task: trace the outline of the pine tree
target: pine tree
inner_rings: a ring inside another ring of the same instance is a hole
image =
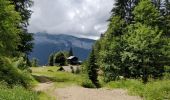
[[[73,51],[72,46],[69,51],[69,56],[73,56]]]
[[[48,61],[48,65],[50,66],[54,66],[54,53],[53,53],[51,54],[50,55]]]
[[[114,7],[111,12],[112,12],[112,14],[111,18],[113,18],[115,16],[120,16],[120,18],[125,20],[127,23],[131,23],[133,20],[133,16],[132,12],[135,6],[138,4],[139,0],[116,0],[114,6]]]
[[[15,7],[15,11],[19,13],[21,17],[20,27],[19,25],[18,28],[23,31],[19,33],[21,34],[19,34],[20,39],[20,43],[17,48],[16,50],[22,53],[24,53],[28,55],[30,51],[31,52],[33,48],[33,34],[29,33],[28,34],[27,27],[29,25],[28,21],[29,23],[29,19],[31,16],[32,12],[29,8],[32,6],[33,2],[32,0],[8,0],[11,1],[11,5],[12,3]]]
[[[96,61],[97,60],[94,52],[94,49],[92,49],[88,62],[87,69],[89,78],[96,87],[99,88],[100,86],[98,79],[98,70],[99,68]]]

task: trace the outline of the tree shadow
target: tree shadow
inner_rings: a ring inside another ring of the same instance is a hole
[[[54,82],[55,80],[53,78],[45,76],[32,75],[35,79],[36,80],[41,83]]]

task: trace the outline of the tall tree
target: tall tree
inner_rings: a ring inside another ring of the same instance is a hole
[[[73,56],[73,51],[72,46],[69,51],[69,56]]]
[[[148,80],[149,75],[153,76],[154,78],[159,77],[160,77],[163,72],[163,64],[160,62],[164,59],[168,57],[165,52],[164,50],[167,45],[168,45],[166,40],[167,39],[163,37],[162,29],[161,31],[158,27],[159,23],[157,23],[159,20],[159,12],[156,8],[150,1],[151,0],[142,0],[139,4],[135,9],[133,13],[134,13],[135,17],[135,23],[128,26],[127,29],[127,35],[126,33],[123,37],[124,45],[124,50],[122,53],[122,62],[125,62],[125,66],[128,66],[131,71],[131,77],[138,77],[142,76],[143,81],[145,84]]]
[[[116,16],[120,16],[122,20],[123,18],[127,23],[131,23],[133,20],[133,16],[132,12],[135,6],[138,4],[139,0],[115,0],[114,8],[112,10],[112,17]]]
[[[98,79],[98,70],[99,68],[97,64],[97,60],[95,54],[94,49],[92,49],[89,59],[87,67],[88,74],[89,78],[96,87],[99,88],[100,86]]]
[[[10,4],[11,3],[7,0],[0,0],[0,55],[7,56],[11,56],[14,51],[15,53],[15,49],[17,49],[17,45],[19,44],[19,39],[20,41],[19,35],[21,31],[18,27],[20,25],[21,19],[19,15],[19,13],[14,10],[14,6]]]
[[[17,51],[22,52],[20,53],[25,53],[27,54],[32,51],[33,45],[32,39],[33,41],[33,35],[29,33],[28,34],[27,27],[30,24],[28,23],[30,16],[31,18],[32,11],[28,9],[32,6],[33,3],[32,0],[10,0],[13,5],[15,6],[15,11],[16,9],[17,13],[18,11],[21,17],[21,20],[20,27],[17,28],[20,28],[22,31],[23,32],[19,34],[20,38],[20,44],[18,46]]]
[[[48,61],[48,65],[50,66],[54,66],[54,53],[53,53],[51,54],[50,55]]]
[[[54,60],[53,58],[54,62],[54,66],[55,65],[63,66],[66,65],[66,58],[63,52],[59,51],[61,52],[57,52],[54,56]]]

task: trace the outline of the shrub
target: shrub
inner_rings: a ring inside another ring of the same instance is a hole
[[[80,72],[81,72],[79,67],[77,67],[75,71],[75,74],[80,74]]]
[[[54,59],[52,60],[54,60],[54,64],[57,65],[62,66],[66,65],[66,58],[63,52],[59,52],[54,55]]]
[[[17,84],[21,85],[25,87],[28,87],[30,82],[32,79],[31,75],[26,71],[22,71],[17,68],[13,66],[11,60],[7,58],[2,58],[1,56],[0,61],[0,81],[4,81],[10,85],[11,86],[17,85]]]
[[[15,58],[12,63],[13,66],[22,70],[28,69],[29,67],[26,60],[25,61],[24,57],[18,57],[20,58]]]
[[[92,82],[91,80],[87,79],[81,83],[81,87],[82,86],[86,88],[96,88],[96,87]]]
[[[73,66],[70,66],[71,72],[71,73],[75,73]]]

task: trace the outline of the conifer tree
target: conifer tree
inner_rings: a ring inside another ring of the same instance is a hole
[[[135,6],[138,4],[139,0],[115,0],[114,8],[112,10],[112,14],[111,18],[115,16],[119,16],[122,20],[123,18],[127,23],[131,23],[133,20],[133,16],[132,12]]]
[[[27,27],[29,24],[29,20],[31,16],[32,12],[30,9],[30,8],[33,4],[33,1],[31,0],[8,0],[12,2],[10,3],[13,4],[15,8],[15,11],[19,13],[21,17],[21,19],[20,26],[17,27],[21,30],[22,30],[19,35],[20,39],[20,43],[17,48],[16,50],[20,52],[20,53],[24,53],[28,55],[32,50],[33,48],[33,35],[32,33],[28,33]]]
[[[52,54],[54,53],[50,54],[48,61],[48,65],[50,66],[54,66],[54,54]]]
[[[69,51],[69,56],[73,56],[73,51],[72,46]]]
[[[87,69],[89,78],[96,87],[99,88],[100,86],[98,79],[98,72],[99,66],[98,68],[96,56],[94,50],[95,49],[92,49],[88,62]]]

